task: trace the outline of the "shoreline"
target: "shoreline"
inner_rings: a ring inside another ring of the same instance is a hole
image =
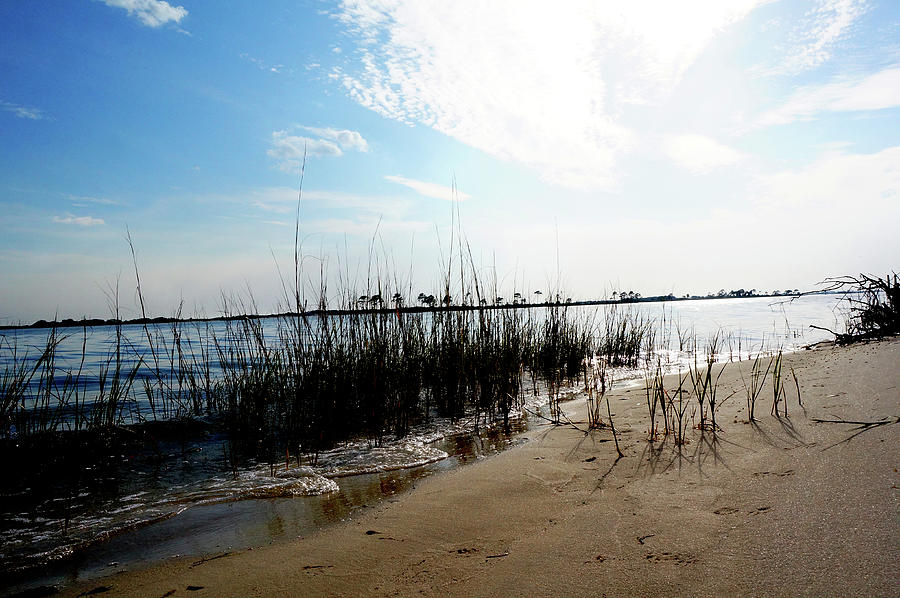
[[[497,304],[478,305],[416,306],[370,309],[319,309],[300,312],[287,312],[268,314],[248,314],[207,317],[176,318],[163,316],[126,319],[83,318],[79,321],[69,318],[58,321],[39,320],[30,324],[14,325],[0,325],[0,331],[17,330],[35,330],[61,328],[170,324],[247,321],[274,318],[308,317],[408,313],[455,312],[462,311],[525,309],[612,305],[627,305],[645,303],[657,303],[712,300],[777,298],[790,300],[804,296],[811,295],[847,294],[843,292],[831,291],[810,291],[810,292],[774,295],[770,294],[674,297],[664,296],[653,296],[622,300],[591,300],[560,302]]]
[[[900,455],[899,427],[888,423],[857,431],[852,424],[814,422],[820,420],[874,421],[900,416],[900,338],[883,341],[785,354],[785,363],[797,372],[804,405],[799,406],[793,389],[788,390],[789,418],[771,416],[771,383],[767,383],[757,408],[758,423],[741,423],[746,409],[739,369],[748,374],[749,362],[727,364],[719,386],[720,397],[728,396],[717,416],[724,430],[715,437],[691,429],[689,443],[677,449],[669,442],[648,443],[644,388],[614,389],[609,399],[625,457],[617,460],[609,429],[586,434],[569,426],[535,425],[520,445],[472,464],[420,480],[414,489],[359,512],[351,519],[284,543],[202,559],[172,560],[63,588],[62,595],[71,596],[105,586],[113,596],[181,595],[201,585],[208,595],[507,595],[598,594],[656,595],[845,594],[895,595],[900,591],[897,511]],[[583,398],[565,404],[577,425],[587,427]]]

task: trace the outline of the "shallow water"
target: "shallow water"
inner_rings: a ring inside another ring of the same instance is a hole
[[[463,432],[451,433],[429,443],[429,449],[445,457],[423,465],[342,476],[327,480],[335,485],[329,491],[309,495],[255,496],[241,500],[229,499],[185,502],[178,510],[177,516],[163,517],[156,522],[133,526],[126,531],[86,545],[62,558],[45,559],[40,567],[10,575],[4,580],[10,593],[36,587],[66,584],[111,574],[124,569],[134,569],[173,558],[214,556],[305,536],[327,525],[353,518],[355,513],[414,487],[418,480],[491,455],[523,440],[521,433],[528,429],[528,416],[512,420],[509,433],[497,427],[484,429],[478,434]]]

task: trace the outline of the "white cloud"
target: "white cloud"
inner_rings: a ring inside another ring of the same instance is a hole
[[[369,148],[367,141],[358,132],[349,130],[338,130],[331,128],[320,128],[303,126],[301,128],[321,138],[327,139],[335,142],[344,150],[354,150],[364,152],[368,152]]]
[[[716,168],[732,165],[740,161],[743,157],[741,153],[710,138],[699,134],[686,134],[666,137],[663,141],[663,150],[669,157],[681,166],[696,174],[705,174]]]
[[[272,133],[271,146],[267,153],[278,162],[278,166],[283,170],[291,172],[297,169],[304,154],[313,157],[331,156],[336,157],[344,154],[339,146],[331,141],[301,136],[290,135],[287,131],[276,131]]]
[[[817,67],[829,60],[835,46],[848,37],[856,21],[869,10],[867,0],[818,0],[815,7],[804,15],[793,35],[793,46],[778,66],[769,71],[777,73],[790,73]]]
[[[189,12],[182,6],[173,6],[163,0],[101,0],[108,6],[126,9],[129,15],[137,17],[144,25],[155,28],[168,23],[179,23]]]
[[[105,221],[102,219],[86,216],[77,217],[70,214],[68,214],[64,217],[59,217],[57,216],[53,218],[53,222],[63,224],[68,224],[87,227],[102,225],[105,225]]]
[[[298,127],[316,135],[316,137],[293,135],[286,130],[272,132],[271,147],[266,153],[275,160],[279,169],[291,173],[298,172],[305,152],[308,157],[337,157],[342,156],[345,150],[368,151],[368,143],[357,131],[337,130],[328,128]]]
[[[0,107],[5,111],[10,112],[17,117],[32,120],[42,120],[47,119],[47,116],[39,109],[32,107],[19,105],[0,100]]]
[[[835,224],[849,227],[841,234],[852,235],[869,234],[866,230],[848,230],[852,221],[869,222],[871,226],[885,219],[894,224],[898,221],[888,214],[900,212],[900,145],[871,154],[847,154],[831,150],[811,164],[801,169],[785,171],[760,177],[757,196],[762,204],[782,210],[797,211],[808,221],[827,219]]]
[[[470,198],[470,195],[459,191],[458,189],[455,191],[450,187],[438,184],[416,180],[397,175],[386,175],[384,178],[389,181],[405,186],[424,196],[450,201],[462,201]]]
[[[635,146],[634,133],[621,122],[621,113],[627,106],[664,103],[688,69],[715,36],[750,12],[761,0],[722,2],[715,0],[664,3],[628,0],[609,2],[584,1],[568,3],[565,10],[551,9],[546,3],[517,1],[426,3],[409,0],[388,2],[349,0],[342,5],[339,17],[357,41],[358,70],[337,73],[352,99],[384,116],[409,124],[423,124],[501,159],[521,163],[539,172],[544,180],[576,188],[614,188],[618,181],[617,156]]]
[[[764,126],[787,124],[799,120],[810,120],[822,113],[831,112],[848,112],[885,109],[900,107],[900,65],[895,65],[861,78],[837,80],[827,84],[803,87],[794,92],[783,105],[765,113],[757,119],[757,125]]]

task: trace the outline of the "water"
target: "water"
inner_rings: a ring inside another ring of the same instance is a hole
[[[5,484],[0,493],[0,559],[8,571],[41,565],[40,574],[24,573],[27,582],[69,580],[114,572],[123,563],[133,566],[177,555],[196,555],[246,548],[304,534],[319,526],[350,517],[354,510],[413,485],[415,480],[507,446],[515,438],[490,429],[472,436],[473,421],[434,420],[404,438],[375,446],[365,441],[350,442],[321,454],[315,466],[286,454],[283,464],[245,463],[239,470],[229,466],[223,438],[212,432],[193,436],[189,442],[172,440],[153,455],[122,455],[94,478],[89,473],[65,495],[49,490],[44,501],[31,501],[32,490]],[[791,301],[768,298],[721,299],[571,308],[574,315],[602,322],[608,309],[632,309],[654,320],[660,352],[675,368],[692,358],[688,348],[703,351],[707,340],[719,333],[718,359],[737,359],[762,350],[794,350],[832,337],[810,325],[840,330],[839,295],[813,295]],[[208,365],[208,375],[213,379],[221,372],[213,343],[229,339],[226,322],[196,324],[110,327],[63,330],[56,352],[57,383],[62,385],[67,375],[79,373],[82,396],[89,397],[101,387],[103,369],[114,365],[116,345],[127,348],[118,355],[127,369],[143,360],[133,389],[140,390],[142,380],[166,371],[176,385],[180,363]],[[36,360],[47,343],[47,330],[1,331],[0,372],[14,347],[18,359]],[[135,420],[161,415],[139,392],[133,392],[126,413]],[[277,343],[278,320],[261,320],[266,342]],[[528,418],[514,418],[514,431],[525,430]],[[640,378],[640,372],[617,372],[616,379]],[[546,399],[539,394],[529,398],[533,406]],[[160,356],[159,371],[151,355]]]
[[[128,325],[120,327],[120,333],[112,326],[60,329],[56,353],[56,384],[61,387],[67,374],[79,374],[81,392],[89,397],[100,388],[101,373],[115,368],[117,344],[122,347],[119,357],[122,371],[126,372],[143,360],[138,370],[127,412],[134,419],[153,419],[167,415],[161,406],[152,406],[141,391],[144,380],[153,381],[159,376],[165,377],[169,388],[187,388],[188,381],[179,380],[179,370],[195,369],[215,380],[221,373],[221,356],[216,350],[216,345],[227,348],[230,342],[229,323],[218,321],[178,324]],[[844,318],[839,308],[842,295],[805,295],[795,299],[771,298],[716,299],[574,307],[570,311],[602,322],[607,310],[631,310],[653,319],[657,324],[657,345],[674,353],[687,348],[679,343],[679,336],[698,340],[700,351],[711,336],[721,331],[723,340],[736,358],[739,347],[743,355],[765,348],[783,348],[786,352],[833,337],[827,332],[810,328],[810,324],[841,331]],[[33,365],[47,345],[48,331],[39,329],[0,330],[0,372],[6,366],[13,349],[20,360]],[[260,319],[262,335],[270,346],[279,343],[278,330],[283,321],[276,318]],[[538,308],[532,310],[534,318],[540,318],[545,311]]]
[[[791,352],[824,341],[834,341],[834,336],[824,328],[843,333],[846,319],[844,295],[830,294],[819,294],[792,298],[728,298],[635,304],[639,313],[654,320],[656,355],[662,362],[665,371],[672,372],[703,363],[710,344],[715,342],[714,350],[716,361],[738,361],[754,357],[760,353]],[[612,372],[616,380],[623,382],[642,380],[643,374],[640,370],[619,369]],[[611,306],[602,306],[594,317],[602,321],[604,311]]]
[[[50,529],[27,528],[4,531],[4,552],[10,547],[9,538],[28,549],[27,554],[41,566],[0,576],[0,589],[6,583],[10,591],[76,582],[183,556],[198,557],[257,547],[308,535],[322,526],[353,518],[356,512],[413,487],[418,480],[500,451],[523,440],[521,433],[528,428],[525,417],[515,419],[508,433],[496,428],[484,429],[478,434],[448,430],[440,438],[426,443],[429,451],[443,456],[422,465],[393,468],[372,458],[364,470],[355,465],[357,473],[327,479],[318,473],[348,474],[326,454],[321,457],[325,466],[313,473],[306,466],[290,470],[304,480],[329,484],[314,493],[307,485],[280,487],[286,476],[271,478],[266,465],[243,471],[237,484],[232,484],[227,475],[204,481],[196,476],[197,458],[175,465],[167,479],[172,485],[163,490],[165,483],[150,483],[132,495],[105,498],[107,505],[85,515],[83,523],[71,522],[72,531],[64,541]],[[334,452],[338,463],[346,463],[346,456],[356,453],[350,461],[364,462],[365,447],[344,447]],[[111,520],[119,521],[119,533],[111,533]],[[37,547],[49,547],[49,552],[34,554]],[[47,518],[42,524],[48,528],[53,522]],[[80,532],[84,539],[79,545],[76,540]],[[107,533],[95,533],[106,526]],[[183,485],[193,478],[192,487]],[[235,494],[241,487],[247,492]]]

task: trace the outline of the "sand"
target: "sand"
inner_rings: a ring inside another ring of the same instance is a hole
[[[728,365],[719,383],[719,400],[734,393],[720,408],[718,419],[724,429],[715,438],[692,428],[686,446],[647,442],[648,420],[643,389],[613,391],[611,403],[625,458],[617,460],[609,429],[587,434],[572,427],[539,426],[525,434],[529,440],[505,452],[420,481],[414,489],[358,513],[354,519],[293,541],[205,560],[192,559],[168,562],[62,590],[66,597],[108,587],[102,596],[549,596],[900,595],[900,489],[900,424],[874,426],[857,435],[852,424],[813,422],[813,418],[870,421],[900,418],[900,339],[840,348],[824,347],[787,356],[785,370],[793,366],[800,383],[803,406],[799,407],[792,379],[788,389],[789,417],[772,417],[770,381],[757,406],[757,424],[746,424],[745,392],[738,371],[749,372],[749,363]],[[585,427],[584,399],[565,404],[578,426]]]

